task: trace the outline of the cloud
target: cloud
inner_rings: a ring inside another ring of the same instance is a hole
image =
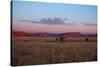
[[[38,21],[34,20],[21,20],[19,21],[24,22],[37,23],[43,24],[54,25],[73,25],[73,23],[65,23],[65,20],[69,20],[67,19],[55,18],[54,19],[50,18],[42,18],[42,19]]]
[[[95,26],[98,24],[88,23],[83,23],[84,25]]]

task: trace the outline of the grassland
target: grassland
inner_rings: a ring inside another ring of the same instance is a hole
[[[55,37],[15,37],[13,38],[12,39],[12,65],[16,66],[18,65],[22,66],[20,65],[30,65],[45,64],[63,63],[79,62],[94,61],[98,60],[97,59],[97,42],[96,37],[88,37],[89,41],[87,42],[85,42],[85,38],[87,37],[67,37],[64,42],[60,42],[55,40]]]

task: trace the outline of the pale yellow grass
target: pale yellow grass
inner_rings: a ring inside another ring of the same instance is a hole
[[[92,61],[96,61],[97,59],[97,46],[96,37],[87,37],[89,38],[89,42],[85,42],[84,39],[84,37],[74,38],[70,37],[65,39],[65,42],[61,43],[63,42],[59,42],[55,40],[55,37],[43,37],[45,38],[41,37],[21,37],[17,38],[13,38],[12,43],[12,65],[27,65],[32,64],[30,65],[35,64],[47,64],[58,63],[77,62]]]

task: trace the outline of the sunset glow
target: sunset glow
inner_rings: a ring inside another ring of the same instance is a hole
[[[90,33],[96,33],[97,31],[97,25],[96,21],[97,21],[96,17],[97,15],[97,11],[96,13],[97,9],[96,6],[83,5],[67,4],[60,4],[50,3],[34,2],[30,2],[22,1],[24,2],[18,1],[13,1],[13,24],[12,26],[14,31],[21,31],[30,33],[35,32],[48,32],[53,33],[51,32],[55,33],[68,32],[73,32]]]

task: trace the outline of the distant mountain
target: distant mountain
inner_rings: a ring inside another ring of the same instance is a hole
[[[79,32],[72,32],[60,33],[53,33],[41,32],[32,33],[28,33],[20,31],[12,31],[12,35],[17,37],[22,36],[27,36],[40,37],[55,37],[63,35],[65,37],[78,37],[82,36],[80,37],[91,36],[97,36],[97,34],[82,34]]]
[[[90,37],[97,36],[96,32],[95,34],[81,34],[81,37]]]
[[[12,36],[18,37],[21,36],[32,36],[24,32],[20,31],[12,31]]]

